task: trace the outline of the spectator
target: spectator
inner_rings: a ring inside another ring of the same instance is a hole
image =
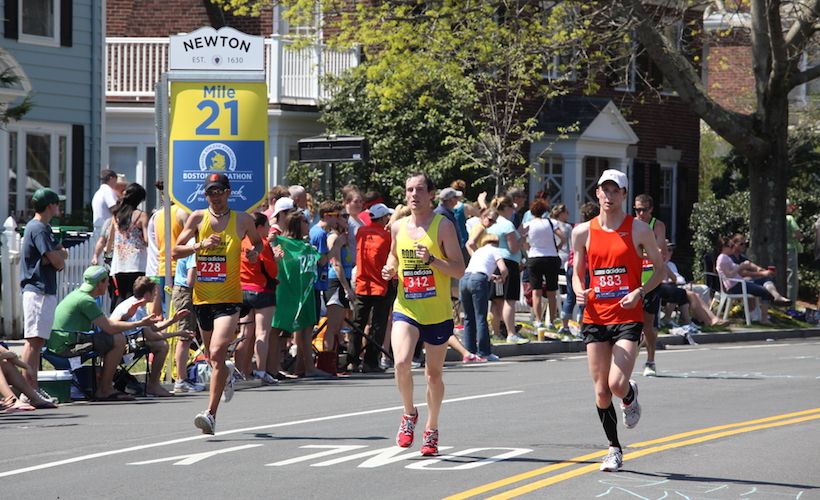
[[[195,335],[195,331],[185,330],[179,330],[175,332],[161,332],[191,314],[188,310],[179,309],[171,319],[143,326],[143,336],[152,355],[149,377],[146,387],[146,393],[151,396],[162,397],[170,397],[174,395],[162,387],[160,380],[163,366],[168,353],[168,346],[167,339],[177,336],[189,340]],[[111,315],[111,321],[139,322],[150,316],[146,306],[152,304],[157,291],[157,284],[145,275],[135,279],[131,296],[119,303]]]
[[[290,197],[289,188],[279,185],[277,185],[272,187],[268,193],[268,207],[263,213],[271,218],[276,203],[280,198]]]
[[[497,222],[498,216],[498,212],[492,208],[488,208],[483,210],[480,216],[480,223],[475,225],[470,232],[466,247],[469,254],[472,255],[479,247],[483,246],[485,238],[490,234],[486,231]]]
[[[499,246],[509,273],[508,278],[504,283],[497,283],[495,292],[492,296],[493,328],[495,332],[500,333],[500,326],[502,319],[507,331],[507,342],[520,344],[529,342],[529,340],[518,336],[515,327],[515,304],[520,298],[521,283],[520,279],[521,243],[522,235],[514,226],[512,220],[515,214],[516,207],[510,197],[499,197],[492,201],[498,215],[496,223],[487,229],[487,233],[496,235],[499,240]]]
[[[99,236],[101,235],[106,222],[111,219],[112,215],[111,211],[118,201],[118,197],[114,189],[118,178],[117,173],[109,169],[103,169],[100,174],[101,185],[92,197],[92,215],[94,235]]]
[[[376,191],[369,191],[364,194],[364,198],[363,209],[360,215],[360,217],[365,226],[370,225],[371,221],[369,213],[369,209],[373,206],[380,203],[384,205],[385,201],[384,198],[380,192]]]
[[[362,341],[357,332],[362,332],[369,323],[370,337],[375,343],[369,341],[365,348],[361,371],[365,373],[370,372],[384,372],[379,363],[379,350],[377,346],[384,343],[389,314],[395,294],[395,288],[381,276],[381,271],[387,261],[392,241],[390,232],[385,229],[394,211],[382,203],[376,203],[368,211],[371,223],[360,228],[357,235],[355,294],[353,313],[355,327],[348,343],[348,363],[356,365],[359,359]]]
[[[523,222],[523,217],[527,209],[527,196],[524,190],[521,188],[516,187],[511,189],[507,192],[507,196],[512,200],[514,207],[513,215],[509,219],[517,230]]]
[[[347,215],[345,220],[347,227],[346,233],[347,239],[347,247],[354,262],[356,253],[356,234],[359,228],[364,225],[364,220],[360,217],[363,212],[364,200],[358,189],[353,185],[349,185],[344,190],[344,211]]]
[[[457,224],[454,209],[459,202],[464,193],[449,187],[441,190],[438,196],[439,200],[439,203],[434,212],[443,216],[452,222],[454,225]]]
[[[746,261],[740,264],[734,263],[730,256],[735,250],[735,244],[731,238],[721,238],[721,254],[717,257],[716,267],[723,282],[723,286],[729,294],[738,294],[742,292],[742,284],[732,280],[745,279],[744,272],[759,272],[759,268],[750,261]],[[771,324],[768,313],[769,302],[773,302],[778,305],[789,305],[788,300],[778,293],[773,283],[765,278],[759,278],[753,281],[747,279],[746,288],[749,294],[761,299],[761,324]],[[764,280],[762,284],[757,280]]]
[[[164,309],[166,282],[166,256],[171,252],[166,252],[166,247],[170,248],[176,240],[184,227],[188,213],[171,200],[170,210],[171,230],[170,244],[165,241],[165,212],[162,206],[152,214],[149,220],[147,229],[148,243],[146,273],[159,287],[158,293],[154,293],[154,303],[149,306],[150,312],[160,314]],[[175,275],[176,259],[171,258],[169,281]],[[165,187],[161,180],[154,185],[162,193]]]
[[[25,226],[20,253],[20,268],[25,344],[22,355],[22,362],[32,367],[40,367],[40,352],[49,339],[57,303],[57,272],[62,271],[68,254],[64,248],[54,240],[52,229],[49,225],[51,219],[60,215],[60,196],[55,192],[46,188],[35,190],[31,201],[36,214]],[[39,388],[36,373],[25,372],[27,381],[45,400],[54,401],[52,397]],[[26,403],[26,395],[21,398]]]
[[[740,266],[738,270],[741,276],[747,280],[751,280],[761,286],[767,283],[772,283],[770,290],[775,298],[781,296],[774,287],[773,281],[776,275],[774,267],[765,268],[751,261],[744,253],[749,244],[747,239],[741,233],[737,233],[730,238],[733,246],[730,258],[734,263]]]
[[[561,316],[562,326],[557,333],[562,336],[569,335],[572,333],[569,327],[569,323],[576,304],[576,298],[572,284],[572,276],[574,265],[574,255],[570,248],[570,253],[568,257],[566,274],[567,276],[567,294],[562,306]],[[599,204],[592,202],[587,202],[581,206],[580,212],[582,217],[582,222],[586,222],[597,216],[600,211]],[[581,306],[581,315],[583,315],[583,306]],[[571,242],[571,233],[569,239]]]
[[[272,248],[270,244],[265,244],[257,259],[251,263],[245,251],[254,245],[247,236],[242,243],[242,254],[240,268],[244,307],[249,311],[246,316],[240,320],[242,340],[235,351],[236,366],[245,377],[252,376],[269,385],[275,384],[279,381],[266,371],[271,333],[271,326],[276,304],[276,279],[278,272],[278,261],[283,255],[281,247]],[[255,227],[261,239],[266,240],[271,232],[268,217],[263,213],[256,212],[254,216]],[[255,353],[256,359],[256,369],[252,370],[252,358]]]
[[[476,353],[479,357],[489,361],[495,361],[499,359],[491,350],[490,334],[487,319],[491,288],[491,283],[502,283],[508,278],[508,270],[502,253],[498,247],[498,236],[492,234],[485,237],[480,248],[474,252],[460,282],[460,298],[465,312],[463,336],[466,349],[471,353]],[[497,267],[499,274],[494,273]],[[464,357],[465,362],[469,361]]]
[[[551,320],[558,317],[556,294],[558,287],[558,276],[561,262],[558,253],[558,249],[566,245],[566,239],[562,232],[554,226],[552,220],[548,217],[542,217],[548,212],[548,202],[543,199],[535,199],[529,208],[534,218],[523,225],[528,234],[528,255],[527,264],[532,292],[533,309],[535,316],[534,327],[541,328],[544,315],[544,311],[541,300],[545,289]]]
[[[320,257],[317,263],[317,278],[314,283],[315,293],[316,318],[322,317],[322,295],[328,288],[329,258],[330,248],[328,244],[328,235],[338,223],[342,210],[342,204],[334,200],[325,200],[320,204],[319,211],[319,222],[310,229],[309,234],[309,239],[310,243],[319,253]]]
[[[686,284],[686,280],[679,273],[676,265],[671,259],[676,245],[667,240],[664,258],[666,263],[667,277],[659,287],[662,301],[666,303],[667,318],[675,304],[680,308],[682,324],[690,326],[690,331],[699,329],[692,324],[692,317],[704,325],[713,326],[726,326],[730,322],[718,318],[714,315],[709,307],[701,298],[700,294],[680,287]]]
[[[804,236],[795,218],[795,213],[799,208],[796,204],[790,203],[787,199],[786,207],[787,253],[787,295],[788,299],[795,303],[797,299],[799,284],[799,277],[798,254],[802,252],[803,248],[801,242]]]
[[[193,288],[196,275],[196,254],[192,254],[184,258],[177,260],[172,297],[172,308],[177,311],[189,311],[188,315],[181,318],[179,322],[179,329],[193,332],[197,332],[198,328],[193,305]],[[193,392],[203,392],[206,386],[188,381],[187,368],[190,346],[193,339],[181,337],[176,344],[175,357],[176,373],[174,388],[174,393]],[[189,241],[187,245],[192,245],[196,241]]]
[[[102,331],[92,336],[95,352],[104,357],[95,396],[97,400],[117,401],[134,400],[132,396],[113,390],[113,376],[126,348],[125,337],[119,333],[126,331],[153,325],[160,319],[153,315],[147,316],[138,321],[130,322],[107,318],[94,300],[105,293],[109,279],[108,271],[105,267],[92,265],[83,273],[83,284],[76,290],[67,295],[57,306],[52,332],[47,344],[49,350],[59,355],[72,347],[72,332],[87,332],[96,327]],[[129,310],[129,316],[133,316],[144,301],[136,301],[133,305],[133,311]]]
[[[13,413],[23,411],[29,411],[37,409],[50,409],[57,408],[56,400],[46,398],[27,381],[37,378],[37,370],[17,357],[17,354],[0,345],[0,397],[0,413]],[[21,394],[19,400],[9,386],[15,387]]]
[[[294,371],[296,375],[304,377],[328,376],[329,374],[314,368],[311,343],[313,328],[318,319],[314,282],[317,278],[317,263],[320,257],[318,251],[303,240],[308,233],[307,221],[301,211],[294,211],[287,217],[283,234],[276,237],[272,244],[283,248],[284,256],[279,262],[278,283],[276,291],[277,307],[274,314],[273,325],[276,330],[275,339],[280,335],[294,335],[296,350],[296,364]],[[276,361],[267,369],[279,369]],[[278,345],[275,352],[281,352]]]
[[[558,254],[561,259],[561,274],[566,269],[567,261],[569,257],[570,250],[569,237],[573,226],[568,221],[569,213],[565,204],[559,203],[552,207],[550,214],[551,221],[552,221],[555,228],[561,231],[565,239],[566,243],[558,248]]]
[[[146,190],[136,182],[128,185],[121,199],[113,209],[112,227],[109,232],[108,238],[113,240],[113,255],[111,267],[111,273],[115,280],[117,288],[117,304],[131,295],[134,283],[138,277],[144,276],[147,262],[147,230],[148,218],[145,212],[136,208],[145,200]]]
[[[324,351],[335,351],[336,347],[340,343],[340,334],[347,312],[351,306],[351,301],[355,296],[351,285],[352,271],[356,261],[356,255],[350,247],[348,233],[348,214],[342,214],[333,226],[327,240],[327,244],[329,248],[328,257],[330,263],[328,271],[328,287],[323,295],[327,311],[327,327],[324,337]],[[348,370],[358,370],[359,359],[351,360],[352,366],[348,365]]]
[[[268,236],[269,240],[274,236],[282,234],[287,216],[296,209],[295,205],[292,199],[288,197],[284,197],[278,199],[273,206],[269,219],[270,223],[270,233]]]

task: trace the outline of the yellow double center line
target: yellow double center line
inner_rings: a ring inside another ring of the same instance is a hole
[[[737,423],[710,427],[677,434],[653,440],[636,443],[627,447],[640,449],[624,454],[625,461],[664,451],[744,433],[820,419],[820,408],[806,410]],[[592,460],[595,460],[605,455],[607,451],[600,451],[568,459],[559,463],[547,466],[482,485],[448,497],[444,500],[459,500],[475,497],[520,482],[536,478]],[[507,499],[517,497],[580,475],[599,470],[599,463],[585,465],[559,474],[550,476],[494,495],[488,498],[497,499]]]

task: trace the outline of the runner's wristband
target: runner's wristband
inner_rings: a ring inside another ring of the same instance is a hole
[[[425,265],[431,265],[435,260],[436,259],[434,255],[432,254],[431,253],[429,258],[425,263]]]
[[[643,299],[645,296],[645,292],[643,288],[644,287],[639,287],[638,292],[639,290],[640,297]]]

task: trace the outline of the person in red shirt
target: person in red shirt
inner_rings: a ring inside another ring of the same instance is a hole
[[[572,246],[574,253],[573,289],[578,290],[577,299],[578,305],[585,305],[582,330],[587,353],[589,370],[594,382],[597,411],[609,443],[609,450],[600,467],[601,471],[618,471],[623,463],[623,451],[618,439],[616,414],[612,401],[613,394],[622,399],[621,407],[625,426],[630,429],[636,426],[641,416],[637,384],[630,379],[638,352],[638,346],[643,326],[642,302],[645,294],[655,289],[663,279],[662,274],[655,272],[641,287],[642,255],[643,251],[656,269],[663,269],[664,264],[653,232],[649,225],[624,212],[623,204],[626,199],[627,177],[622,171],[611,169],[604,171],[597,184],[596,194],[600,207],[600,215],[575,227],[572,233]],[[589,285],[584,284],[587,273],[591,279]]]
[[[252,262],[247,258],[245,250],[254,247],[249,238],[245,237],[242,242],[242,256],[240,266],[240,277],[243,294],[243,303],[248,312],[240,321],[242,340],[237,347],[235,355],[236,366],[244,376],[252,375],[264,384],[275,384],[279,381],[266,371],[270,341],[272,319],[275,311],[275,290],[278,267],[277,261],[284,255],[280,246],[273,247],[269,244],[265,244],[257,259]],[[268,216],[263,213],[258,212],[253,215],[255,226],[260,238],[265,240],[271,232]],[[255,371],[251,369],[252,356],[255,352],[257,362]]]
[[[381,275],[381,271],[387,261],[391,246],[391,233],[385,229],[393,210],[379,202],[367,210],[371,223],[359,228],[356,237],[356,270],[354,312],[354,333],[349,344],[348,363],[358,367],[362,346],[362,339],[360,335],[355,335],[355,331],[363,331],[366,325],[370,322],[370,335],[377,344],[368,343],[365,349],[364,358],[361,368],[361,372],[384,372],[378,363],[379,351],[378,346],[383,343],[393,296],[389,293],[390,285]]]

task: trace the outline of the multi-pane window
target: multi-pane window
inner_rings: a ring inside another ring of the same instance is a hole
[[[16,124],[9,126],[9,187],[8,206],[9,214],[15,217],[18,222],[27,220],[32,216],[31,197],[38,188],[47,187],[63,195],[70,193],[71,180],[67,174],[70,170],[70,148],[68,127],[30,126]],[[71,210],[71,200],[66,200],[66,211]]]
[[[584,175],[585,197],[584,202],[597,202],[597,198],[595,193],[598,181],[603,171],[609,168],[609,161],[607,158],[597,157],[586,157],[584,160]]]
[[[20,40],[33,43],[42,43],[50,45],[59,45],[60,40],[59,25],[60,14],[59,12],[59,0],[17,0],[19,4],[19,26]]]
[[[542,165],[543,169],[542,175],[543,183],[540,189],[549,195],[551,204],[561,203],[563,200],[563,160],[559,157],[548,157],[543,159]]]

